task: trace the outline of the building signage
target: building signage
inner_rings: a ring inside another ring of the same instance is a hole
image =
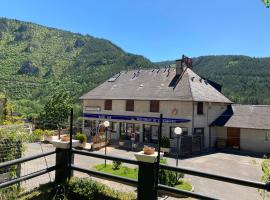
[[[83,117],[96,118],[105,119],[122,120],[142,121],[147,122],[152,122],[159,123],[160,119],[159,117],[155,117],[137,116],[132,116],[120,115],[102,114],[97,114],[83,113]],[[192,120],[188,119],[172,118],[163,118],[163,123],[182,123],[189,122]]]

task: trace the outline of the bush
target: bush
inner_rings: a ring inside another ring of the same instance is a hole
[[[75,137],[75,138],[81,142],[81,143],[85,143],[87,140],[87,138],[85,134],[81,133],[77,133]]]
[[[102,199],[103,200],[135,200],[136,198],[135,194],[134,193],[130,193],[120,192],[113,189],[105,185],[92,180],[91,179],[73,178],[68,184],[68,195],[69,199],[75,200],[79,199],[90,200]]]
[[[179,178],[183,178],[184,176],[184,174],[182,173],[178,173],[168,170],[160,169],[159,174],[159,180],[161,184],[166,185],[173,187],[178,184],[179,180]],[[160,159],[160,163],[164,164],[168,164],[167,163],[166,159],[162,159],[161,161]]]
[[[168,137],[164,136],[161,138],[161,147],[166,148],[170,148],[170,141]]]
[[[113,170],[117,170],[120,169],[120,168],[122,164],[122,162],[120,161],[113,161],[113,168],[112,166]]]

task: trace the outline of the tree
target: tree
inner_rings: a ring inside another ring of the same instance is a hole
[[[68,92],[62,89],[57,88],[49,98],[44,107],[44,111],[43,112],[40,116],[41,121],[46,128],[55,128],[57,127],[60,133],[60,129],[63,125],[63,123],[67,121],[71,107],[72,107],[71,100],[70,96]]]
[[[270,7],[270,0],[262,0],[265,6],[268,8]]]

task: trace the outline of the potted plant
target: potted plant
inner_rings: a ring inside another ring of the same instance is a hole
[[[87,140],[87,138],[85,134],[81,133],[77,133],[75,137],[77,141],[78,139],[80,143],[79,146],[79,147],[84,148],[85,148]]]
[[[162,152],[169,153],[170,151],[170,141],[168,137],[164,136],[161,138],[161,145],[160,149]]]
[[[126,142],[124,142],[126,138],[126,135],[121,135],[120,133],[119,142],[119,146],[124,146],[124,143]]]

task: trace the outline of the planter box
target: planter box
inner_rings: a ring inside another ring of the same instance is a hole
[[[52,143],[54,147],[63,149],[67,149],[70,148],[70,142],[68,141],[54,140],[50,143]],[[79,140],[72,140],[72,147],[78,147],[79,143],[80,143]]]
[[[105,143],[107,142],[101,142],[97,143],[93,143],[92,145],[92,149],[99,149],[106,146],[108,143],[109,142]]]
[[[81,143],[81,141],[78,145],[78,147],[83,148],[87,147],[86,146],[86,143]]]
[[[154,152],[154,154],[150,155],[143,154],[145,153],[142,150],[141,152],[135,153],[135,156],[137,160],[142,162],[153,163],[157,162],[157,160],[158,152]],[[164,153],[160,153],[160,158],[163,158]]]
[[[170,153],[170,148],[168,148],[160,147],[160,150],[165,153]]]

